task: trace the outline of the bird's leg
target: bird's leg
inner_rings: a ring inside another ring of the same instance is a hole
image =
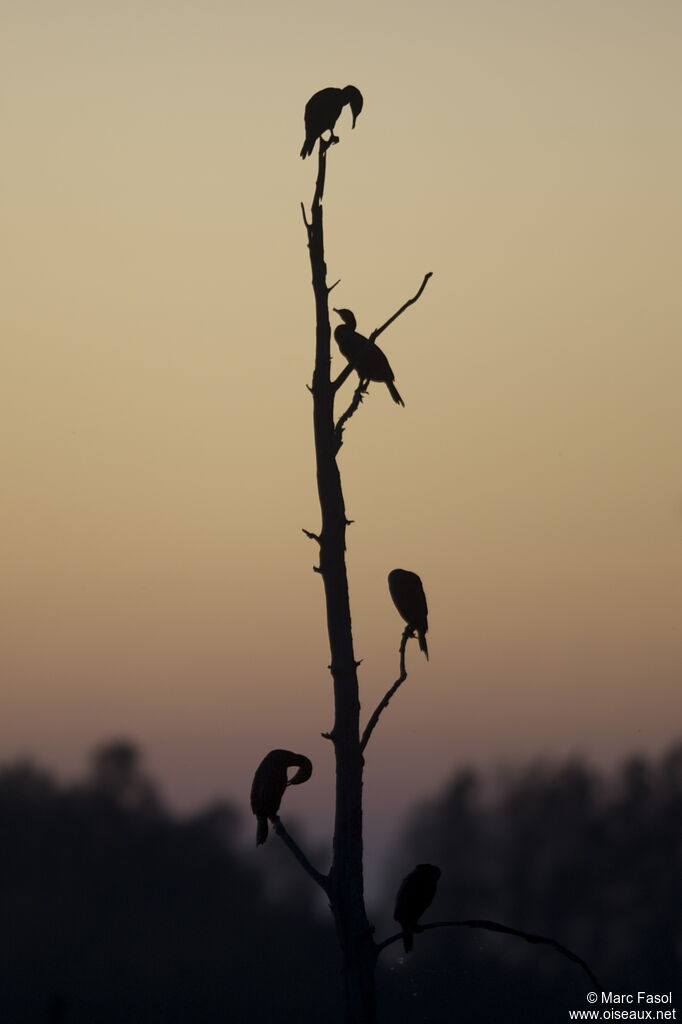
[[[330,137],[328,141],[327,140],[327,145],[330,146],[336,144],[340,141],[339,137],[335,136],[332,129],[330,129]]]

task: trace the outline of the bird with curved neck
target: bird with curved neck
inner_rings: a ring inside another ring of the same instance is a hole
[[[388,584],[391,597],[399,613],[412,631],[417,633],[420,650],[429,658],[426,636],[428,629],[428,607],[421,579],[416,573],[401,569],[394,569],[388,575]]]
[[[361,382],[370,381],[385,383],[394,401],[402,407],[405,403],[394,385],[394,374],[386,355],[378,346],[356,331],[357,322],[353,313],[348,309],[334,309],[344,322],[334,329],[334,337],[343,356],[357,372]]]
[[[268,819],[273,820],[277,815],[283,795],[287,786],[300,784],[308,780],[312,774],[312,763],[307,757],[284,749],[276,749],[269,752],[262,760],[255,773],[250,794],[252,810],[257,819],[257,830],[256,845],[261,845],[266,841],[268,833]],[[290,767],[299,767],[296,773],[290,780],[287,775]]]
[[[345,105],[350,105],[353,118],[352,128],[355,127],[356,120],[363,107],[363,96],[356,87],[349,85],[342,89],[330,87],[321,90],[314,94],[306,105],[304,117],[306,136],[300,155],[303,159],[312,154],[316,142],[326,130],[330,132],[329,145],[340,141],[334,134],[333,129]]]

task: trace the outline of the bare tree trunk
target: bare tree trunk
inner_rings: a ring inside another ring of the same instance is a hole
[[[317,183],[311,211],[311,222],[306,221],[316,312],[316,353],[313,379],[314,431],[318,493],[321,508],[320,557],[319,569],[324,583],[336,719],[329,737],[333,741],[336,761],[336,807],[332,865],[330,870],[328,891],[341,951],[346,1024],[376,1024],[375,970],[377,951],[365,910],[363,879],[362,792],[364,761],[360,744],[357,663],[354,655],[345,550],[346,513],[337,458],[340,442],[334,428],[334,386],[330,378],[330,330],[324,249],[322,199],[324,188],[327,145],[320,139]]]
[[[342,957],[344,1024],[377,1024],[375,973],[379,953],[405,936],[402,931],[377,944],[365,912],[363,877],[362,794],[365,749],[383,711],[407,677],[405,656],[408,640],[415,635],[411,624],[404,629],[400,646],[400,674],[373,712],[360,736],[360,709],[356,659],[354,654],[345,550],[347,519],[337,458],[345,425],[362,400],[368,382],[360,380],[348,409],[334,423],[334,396],[353,370],[350,361],[335,381],[330,380],[331,342],[325,260],[322,205],[329,143],[319,140],[318,174],[309,222],[302,212],[307,231],[316,313],[316,353],[312,387],[317,481],[322,523],[320,535],[303,531],[320,545],[320,563],[317,570],[322,576],[325,593],[336,718],[331,732],[323,734],[333,742],[336,760],[336,807],[332,865],[328,876],[315,869],[276,816],[273,821],[276,830],[311,877],[322,887],[329,897]],[[586,962],[554,939],[525,932],[491,920],[438,921],[421,926],[421,930],[451,927],[477,928],[516,936],[532,944],[546,944],[583,968],[597,991],[604,990]],[[426,273],[416,294],[407,300],[386,322],[372,332],[368,340],[370,344],[421,296],[432,274]]]

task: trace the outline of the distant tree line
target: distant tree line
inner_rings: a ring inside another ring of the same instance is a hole
[[[682,743],[655,760],[632,756],[615,774],[604,776],[577,760],[561,764],[535,762],[493,780],[469,770],[458,771],[438,798],[414,811],[390,873],[391,887],[416,858],[442,865],[437,901],[428,913],[429,920],[486,918],[509,923],[528,932],[552,936],[587,960],[607,989],[627,993],[642,990],[655,993],[676,992],[678,1016],[682,1010]],[[458,928],[426,932],[415,941],[415,953],[388,976],[387,1020],[394,1022],[445,1022],[454,1018],[468,1022],[499,1021],[502,1006],[505,1021],[553,1022],[568,1018],[567,1009],[585,1009],[589,981],[551,949],[484,932]],[[405,992],[412,992],[414,1009],[405,1003]]]
[[[74,785],[61,785],[48,772],[28,763],[0,766],[0,915],[0,1020],[19,1024],[48,1021],[72,1024],[223,1024],[227,1022],[314,1024],[339,1021],[339,988],[332,931],[314,903],[316,893],[280,844],[267,844],[264,856],[278,859],[276,894],[268,890],[265,874],[240,847],[238,815],[228,804],[217,804],[187,818],[171,815],[134,745],[118,741],[97,749],[86,777]],[[620,991],[672,992],[680,1010],[682,945],[682,745],[655,759],[632,758],[608,780],[578,761],[562,765],[533,764],[492,781],[461,770],[438,797],[415,811],[387,870],[381,915],[390,920],[398,881],[416,861],[433,861],[443,868],[436,901],[423,920],[490,918],[557,938],[588,959],[607,987]],[[556,1022],[570,1009],[587,1007],[585,975],[548,949],[528,946],[517,939],[456,928],[417,934],[413,953],[403,958],[400,943],[387,955],[379,977],[384,1022],[468,1022],[508,1021]]]
[[[58,1020],[71,1024],[199,1024],[236,1022],[335,1020],[336,978],[327,975],[334,962],[332,936],[317,921],[309,885],[279,843],[269,852],[279,860],[277,871],[284,896],[274,900],[266,894],[264,876],[238,852],[238,817],[230,805],[216,805],[186,819],[172,816],[144,771],[136,747],[124,742],[106,745],[95,753],[88,778],[74,786],[61,786],[44,771],[25,763],[0,770],[0,834],[3,838],[0,877],[0,1020],[11,1024]]]

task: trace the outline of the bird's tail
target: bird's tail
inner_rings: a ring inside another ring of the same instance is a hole
[[[401,396],[394,385],[391,381],[387,381],[386,383],[389,391],[395,403],[400,405],[404,407],[405,404]]]
[[[421,651],[425,654],[427,661],[429,660],[428,645],[426,640],[425,633],[420,631],[418,635],[419,643],[419,647]]]
[[[315,141],[309,142],[308,138],[306,138],[300,153],[301,158],[305,159],[309,155],[311,155],[314,147]]]
[[[412,952],[413,944],[413,932],[405,930],[403,936],[404,949],[406,953]]]
[[[257,830],[256,845],[258,846],[264,844],[268,835],[268,821],[266,816],[259,816],[257,819]]]

